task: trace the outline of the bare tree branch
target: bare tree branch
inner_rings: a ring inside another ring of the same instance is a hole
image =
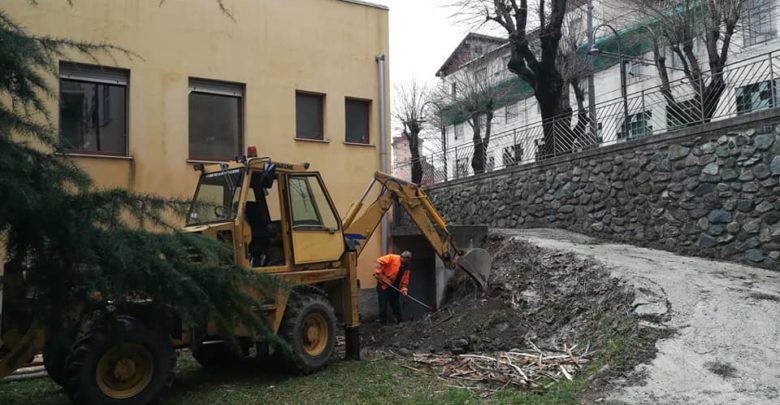
[[[429,110],[426,105],[429,97],[429,90],[421,83],[415,80],[407,83],[401,84],[396,86],[392,115],[395,120],[400,124],[402,135],[407,139],[409,146],[412,159],[412,182],[420,184],[422,180],[423,172],[420,151],[421,135],[428,120],[428,114]]]
[[[628,0],[634,10],[640,14],[653,20],[651,32],[655,33],[652,39],[655,65],[662,83],[662,93],[666,99],[668,112],[684,124],[689,125],[702,120],[709,120],[715,111],[725,87],[723,70],[727,63],[732,40],[745,8],[746,0]],[[661,50],[667,46],[673,54],[677,56],[682,64],[682,69],[695,96],[692,105],[690,101],[681,102],[675,99],[670,89],[668,66]],[[705,48],[709,75],[705,76],[700,59],[701,55],[696,52],[696,43],[702,43]]]

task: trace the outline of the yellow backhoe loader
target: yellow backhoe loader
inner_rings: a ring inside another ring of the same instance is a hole
[[[275,297],[262,297],[270,328],[290,346],[282,352],[284,364],[295,371],[305,373],[317,371],[328,363],[334,351],[338,323],[344,326],[347,358],[359,359],[357,258],[394,200],[406,211],[439,256],[452,269],[463,269],[481,285],[485,285],[490,267],[490,256],[478,248],[465,253],[456,246],[442,219],[418,186],[378,172],[360,200],[352,205],[342,221],[319,173],[308,169],[309,164],[284,164],[267,158],[249,157],[226,163],[195,167],[201,174],[183,232],[197,232],[233,244],[235,263],[246,268],[280,277],[294,287],[279,290]],[[26,294],[5,294],[3,305],[5,315],[0,326],[0,377],[7,376],[38,353],[43,353],[45,365],[50,377],[63,387],[76,404],[143,404],[153,401],[172,383],[177,349],[190,348],[195,359],[205,366],[213,365],[235,355],[220,338],[215,325],[197,331],[185,324],[156,324],[141,311],[132,311],[115,317],[116,325],[92,325],[82,328],[81,335],[72,342],[48,342],[42,325],[34,323],[24,331],[11,326],[26,324],[12,318],[14,305],[24,305],[11,299]],[[247,351],[254,345],[258,354],[267,352],[267,342],[249,334],[239,323],[234,330],[241,347]],[[372,187],[381,186],[379,197],[363,210],[364,201]]]

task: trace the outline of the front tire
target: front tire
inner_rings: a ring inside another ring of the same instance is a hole
[[[157,331],[149,329],[133,318],[124,316],[118,318],[110,325],[103,325],[93,328],[82,336],[74,345],[66,361],[67,391],[74,403],[78,404],[135,405],[147,404],[157,399],[172,383],[175,370],[176,354],[167,337]]]
[[[296,373],[309,374],[324,368],[332,356],[335,346],[336,320],[333,308],[324,296],[312,293],[304,295],[293,294],[289,302],[278,334],[287,342],[290,347],[283,351],[287,368]]]

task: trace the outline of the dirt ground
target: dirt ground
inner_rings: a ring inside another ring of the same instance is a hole
[[[579,341],[581,345],[587,344],[597,351],[601,343],[597,323],[604,319],[628,319],[632,322],[638,322],[632,315],[633,292],[595,261],[578,257],[573,254],[539,247],[530,243],[493,233],[486,248],[494,257],[489,291],[480,293],[466,276],[455,277],[448,287],[446,304],[436,313],[425,319],[396,326],[382,326],[376,323],[363,325],[363,345],[370,349],[391,351],[402,356],[409,356],[414,353],[486,353],[528,348],[532,343],[541,348],[561,348],[564,344],[570,347]]]

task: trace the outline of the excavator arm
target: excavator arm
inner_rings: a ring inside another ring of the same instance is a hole
[[[368,240],[392,205],[393,200],[397,201],[399,206],[404,209],[436,253],[449,268],[464,270],[482,288],[486,287],[491,265],[490,255],[482,249],[471,249],[467,252],[458,248],[444,221],[421,188],[416,185],[380,172],[376,172],[373,179],[359,201],[351,205],[343,222],[347,243],[360,255]],[[378,183],[382,188],[377,199],[360,214],[369,191]]]

